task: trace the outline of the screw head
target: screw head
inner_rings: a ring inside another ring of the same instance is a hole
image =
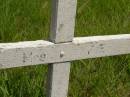
[[[65,54],[65,52],[63,51],[60,52],[60,57],[63,57]]]

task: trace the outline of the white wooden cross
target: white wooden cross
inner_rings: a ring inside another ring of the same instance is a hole
[[[130,52],[130,34],[115,35],[103,36],[81,37],[74,38],[74,30],[76,11],[76,5],[77,1],[75,0],[53,0],[53,6],[52,23],[51,28],[50,41],[38,40],[38,41],[16,42],[18,43],[0,43],[0,68],[10,68],[24,66],[40,64],[46,64],[47,62],[49,68],[48,73],[48,93],[47,97],[66,97],[67,95],[69,79],[70,67],[70,61],[75,60],[77,60],[89,58],[94,58],[101,57],[118,55],[125,54],[129,54]]]

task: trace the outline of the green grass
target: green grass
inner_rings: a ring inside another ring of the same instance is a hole
[[[123,55],[125,56],[120,56],[101,58],[76,61],[72,62],[71,72],[70,76],[69,95],[68,97],[130,97],[130,59],[129,55]],[[51,1],[45,0],[0,0],[0,42],[12,42],[30,40],[44,39],[48,39],[49,34],[51,11]],[[76,19],[75,36],[85,36],[100,35],[115,34],[119,34],[130,33],[130,0],[78,0],[77,17]],[[0,97],[45,97],[45,87],[47,75],[47,66],[39,65],[38,66],[24,67],[9,69],[4,70],[0,70]]]

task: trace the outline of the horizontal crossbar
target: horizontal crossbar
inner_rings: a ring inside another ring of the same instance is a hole
[[[125,34],[121,35],[115,35],[101,36],[83,37],[78,37],[73,39],[73,42],[57,44],[54,44],[54,43],[42,40],[34,41],[23,42],[11,43],[1,43],[0,46],[0,68],[8,68],[24,66],[40,64],[53,63],[64,62],[68,61],[84,59],[91,58],[102,57],[107,56],[111,56],[125,54],[129,54],[130,52],[130,34]]]

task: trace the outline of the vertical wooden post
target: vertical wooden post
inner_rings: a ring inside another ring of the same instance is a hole
[[[52,3],[52,19],[51,28],[50,41],[51,41],[55,43],[61,43],[72,42],[72,41],[74,34],[75,19],[76,13],[76,9],[77,1],[75,0],[53,0]],[[48,93],[47,97],[67,97],[68,88],[69,80],[70,66],[70,62],[66,62],[64,63],[58,63],[50,64],[48,67]],[[65,56],[65,52],[63,51],[62,50],[60,55],[59,53],[59,58],[60,56],[64,57]]]
[[[50,40],[55,43],[60,43],[71,42],[73,38],[74,34],[75,19],[76,13],[76,7],[77,3],[76,0],[52,0],[52,18],[51,29]]]

